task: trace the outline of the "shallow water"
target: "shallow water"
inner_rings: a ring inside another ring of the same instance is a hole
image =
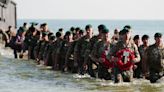
[[[1,55],[0,56],[0,92],[164,92],[164,79],[159,82],[161,83],[152,84],[151,85],[149,81],[141,79],[136,79],[131,83],[114,84],[112,81],[108,81],[90,78],[90,77],[86,75],[84,76],[80,76],[76,74],[60,73],[62,72],[52,71],[47,69],[43,66],[35,66],[37,65],[33,61],[21,60],[13,59],[12,51],[8,50],[5,50],[1,48],[0,51]]]

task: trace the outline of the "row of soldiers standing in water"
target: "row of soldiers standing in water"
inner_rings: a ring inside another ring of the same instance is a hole
[[[98,26],[98,35],[93,35],[93,30],[92,25],[86,25],[85,32],[79,28],[75,28],[71,27],[70,30],[65,33],[65,36],[62,27],[55,35],[48,30],[48,25],[45,23],[41,25],[39,31],[36,27],[37,23],[32,23],[31,27],[27,28],[27,23],[23,23],[25,24],[19,28],[15,36],[11,34],[11,26],[6,33],[8,37],[6,37],[6,46],[10,46],[14,51],[14,55],[17,59],[17,53],[20,52],[19,58],[22,58],[25,51],[28,50],[28,59],[34,59],[39,65],[42,61],[45,66],[51,66],[53,70],[59,70],[63,72],[77,73],[81,75],[88,74],[92,77],[97,78],[108,80],[112,80],[116,83],[121,82],[129,82],[133,80],[133,77],[138,78],[142,78],[149,79],[151,83],[155,83],[156,81],[164,76],[164,45],[162,39],[162,33],[155,33],[154,37],[155,41],[154,45],[149,45],[148,41],[150,36],[144,34],[142,37],[142,45],[140,45],[140,38],[138,34],[132,38],[131,34],[132,30],[131,26],[127,25],[120,31],[116,30],[114,31],[114,35],[111,40],[109,31],[106,26],[102,24]]]

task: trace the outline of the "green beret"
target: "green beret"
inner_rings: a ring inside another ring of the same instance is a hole
[[[34,22],[29,23],[33,26],[35,26],[39,24],[35,22]]]
[[[122,35],[126,34],[126,33],[130,32],[130,29],[126,29],[124,28],[125,29],[121,30]]]
[[[49,32],[42,32],[42,36],[45,36],[49,34]]]
[[[162,34],[160,33],[155,33],[154,37],[156,38],[157,37],[162,37]]]
[[[130,25],[126,25],[125,24],[124,29],[131,29],[131,26]]]
[[[98,27],[99,30],[102,30],[106,28],[106,26],[102,24],[101,23]]]
[[[109,29],[106,28],[102,30],[102,33],[109,33]]]

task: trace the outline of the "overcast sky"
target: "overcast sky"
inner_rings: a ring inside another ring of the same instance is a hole
[[[18,11],[18,18],[21,19],[149,19],[156,20],[154,19],[164,20],[164,0],[13,0],[17,3]]]

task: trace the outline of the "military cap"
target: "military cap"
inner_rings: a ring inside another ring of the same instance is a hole
[[[130,25],[126,25],[125,24],[124,29],[131,29],[131,26]]]
[[[107,27],[103,24],[100,24],[98,27],[99,30],[102,30],[106,28]]]
[[[102,30],[102,33],[109,33],[109,29],[106,28]]]
[[[162,37],[162,34],[160,33],[155,33],[154,37],[156,38],[157,37]]]
[[[81,29],[79,32],[79,34],[83,34],[84,32],[85,31]]]
[[[55,40],[55,36],[52,35],[52,37],[51,35],[49,39],[51,40]]]
[[[140,38],[139,35],[135,35],[133,39],[134,40],[136,40]]]
[[[42,32],[42,36],[44,37],[50,33],[47,32]]]
[[[147,35],[143,35],[142,38],[142,40],[147,39],[149,39],[149,36]]]
[[[38,25],[38,23],[34,22],[29,23],[34,26]]]
[[[121,30],[122,35],[126,34],[127,33],[131,31],[128,29],[123,28],[125,29]]]
[[[43,23],[42,26],[46,26],[47,24],[48,23]]]
[[[85,30],[90,29],[88,28],[92,28],[92,26],[93,25],[90,24],[86,25]]]
[[[80,27],[77,27],[75,30],[76,32],[80,31]]]
[[[73,34],[75,32],[75,28],[73,27],[71,27],[70,30]]]
[[[60,37],[62,35],[61,32],[56,32],[56,37]]]
[[[68,30],[65,34],[65,36],[70,36],[71,34],[70,30],[69,32]]]

